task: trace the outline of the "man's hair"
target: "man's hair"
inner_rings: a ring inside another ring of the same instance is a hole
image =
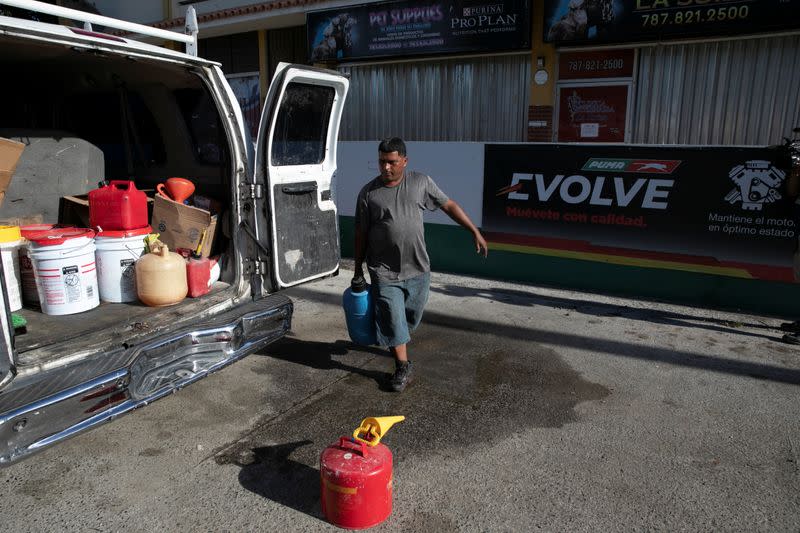
[[[379,152],[386,153],[397,152],[400,156],[405,157],[407,154],[406,150],[406,146],[403,140],[397,137],[391,137],[393,138],[388,138],[381,141],[379,147]]]

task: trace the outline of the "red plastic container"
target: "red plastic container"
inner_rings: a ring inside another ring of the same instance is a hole
[[[388,447],[380,443],[372,447],[348,437],[341,437],[339,442],[328,447],[322,452],[320,462],[322,512],[327,521],[339,527],[350,529],[364,529],[377,525],[388,518],[392,509],[392,454]]]
[[[90,226],[97,230],[128,230],[141,228],[148,225],[147,197],[145,193],[137,189],[133,181],[113,180],[108,185],[89,192],[89,208]]]
[[[195,298],[208,293],[210,289],[209,287],[210,271],[211,267],[209,258],[192,258],[188,259],[186,267],[187,267],[188,296]]]

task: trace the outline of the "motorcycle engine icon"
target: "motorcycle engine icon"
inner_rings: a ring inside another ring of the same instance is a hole
[[[772,165],[770,161],[760,160],[751,160],[730,169],[729,176],[736,186],[725,196],[725,200],[733,204],[741,201],[741,207],[745,210],[761,210],[764,203],[771,203],[783,197],[778,190],[785,177],[785,173]]]

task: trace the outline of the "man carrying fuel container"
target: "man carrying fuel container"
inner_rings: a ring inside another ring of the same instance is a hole
[[[388,347],[395,359],[395,371],[389,383],[393,391],[402,392],[413,378],[413,368],[407,353],[407,344],[411,339],[410,335],[420,323],[424,307],[428,299],[430,279],[430,263],[426,248],[423,227],[423,210],[442,209],[449,217],[472,233],[476,252],[486,257],[488,253],[487,243],[480,232],[459,205],[442,192],[430,176],[406,169],[408,161],[404,140],[397,137],[383,140],[378,148],[380,174],[363,187],[357,198],[355,229],[355,278],[363,277],[362,263],[366,260],[372,284],[378,345]]]

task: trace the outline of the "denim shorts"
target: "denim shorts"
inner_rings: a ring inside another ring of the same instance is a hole
[[[392,347],[408,343],[410,339],[410,335],[420,324],[424,308],[428,300],[430,281],[430,273],[426,273],[419,276],[401,281],[372,280],[372,295],[375,311],[376,334],[378,345]]]

